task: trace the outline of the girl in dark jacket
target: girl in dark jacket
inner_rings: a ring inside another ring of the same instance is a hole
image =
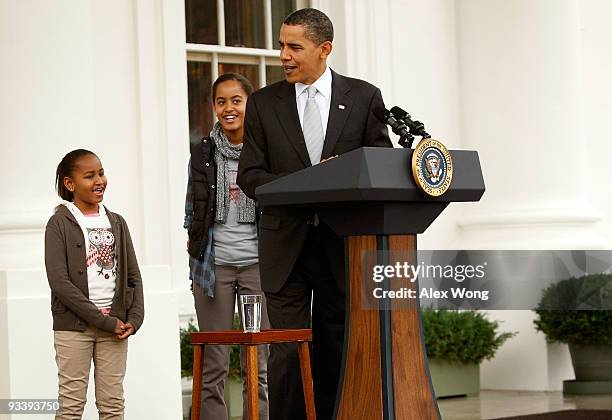
[[[199,327],[201,331],[208,331],[232,329],[237,295],[262,294],[259,276],[257,228],[255,203],[245,195],[236,184],[237,169],[244,133],[244,118],[247,100],[252,91],[251,83],[239,74],[227,73],[220,76],[213,84],[212,93],[215,112],[218,120],[210,134],[192,147],[187,192],[185,226],[189,233],[188,249],[190,257],[190,275]],[[221,420],[227,419],[227,411],[223,397],[229,362],[229,346],[205,346],[203,392],[201,418]],[[267,345],[259,349],[259,402],[260,418],[268,419],[267,394]],[[262,306],[262,329],[270,328],[264,302]],[[242,395],[246,395],[246,382]],[[246,398],[244,398],[246,416]]]

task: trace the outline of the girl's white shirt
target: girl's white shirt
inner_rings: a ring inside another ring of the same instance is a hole
[[[111,225],[103,205],[99,203],[99,213],[95,216],[85,216],[73,202],[63,201],[62,204],[66,206],[74,216],[82,230],[86,246],[86,261],[88,281],[89,299],[100,309],[106,309],[111,307],[115,292],[117,272],[117,260],[115,239],[111,229]]]

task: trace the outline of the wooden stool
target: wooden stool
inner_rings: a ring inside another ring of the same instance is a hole
[[[293,342],[298,342],[300,364],[306,409],[307,419],[312,420],[316,419],[308,342],[312,341],[312,329],[272,329],[262,331],[258,333],[247,333],[237,330],[232,330],[191,333],[191,343],[194,347],[193,379],[192,396],[192,407],[191,420],[200,420],[201,398],[204,362],[204,345],[230,345],[237,344],[246,346],[246,362],[248,413],[249,420],[259,420],[258,403],[258,362],[257,345]]]

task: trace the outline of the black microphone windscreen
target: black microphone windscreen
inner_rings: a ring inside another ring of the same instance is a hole
[[[390,111],[395,117],[395,118],[400,119],[404,118],[404,117],[409,114],[404,110],[396,106],[393,106]]]

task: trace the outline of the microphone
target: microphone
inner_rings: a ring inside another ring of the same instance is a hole
[[[402,146],[406,147],[410,147],[414,139],[405,123],[403,121],[396,119],[392,113],[383,107],[378,107],[373,109],[373,114],[382,122],[388,125],[392,128],[392,132],[400,136],[399,142]]]
[[[415,134],[424,138],[429,138],[431,137],[425,130],[424,124],[421,122],[412,120],[411,116],[404,110],[399,107],[393,106],[390,111],[396,119],[400,120],[406,124],[409,128],[411,133]]]

